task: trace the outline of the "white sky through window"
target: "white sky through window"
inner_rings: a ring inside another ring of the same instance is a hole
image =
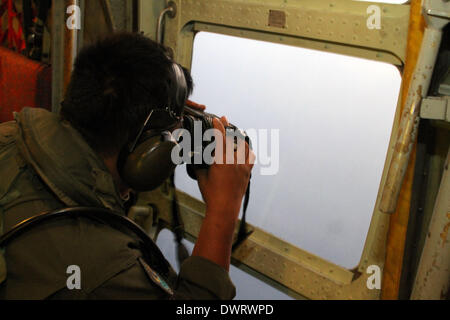
[[[268,152],[279,152],[279,168],[276,174],[268,176],[261,175],[261,167],[268,167],[257,163],[254,167],[248,216],[249,222],[301,248],[346,268],[354,268],[359,262],[373,211],[387,151],[401,80],[399,71],[392,65],[363,59],[266,42],[202,32],[196,35],[193,54],[192,73],[195,84],[192,100],[207,105],[207,111],[219,115],[226,115],[230,122],[244,129],[279,131],[279,150],[271,150],[269,134]],[[196,182],[189,179],[183,166],[177,169],[177,187],[201,199]]]

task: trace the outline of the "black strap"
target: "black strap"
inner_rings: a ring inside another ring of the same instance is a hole
[[[243,210],[243,214],[238,232],[236,241],[233,245],[232,248],[232,252],[234,252],[243,242],[245,240],[254,232],[252,230],[247,232],[246,215],[247,209],[249,201],[250,195],[250,179],[249,181],[244,199]]]
[[[180,268],[184,260],[185,260],[189,257],[189,253],[187,249],[182,242],[184,235],[184,225],[183,225],[180,213],[179,204],[177,198],[175,184],[175,173],[173,173],[170,178],[171,185],[173,194],[172,201],[172,207],[173,227],[173,231],[175,235],[175,240],[177,244],[177,259]]]

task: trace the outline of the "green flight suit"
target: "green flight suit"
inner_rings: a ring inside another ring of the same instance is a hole
[[[134,237],[95,220],[81,217],[70,217],[41,223],[12,240],[6,247],[4,254],[8,271],[6,281],[0,285],[0,298],[5,299],[216,299],[232,299],[235,295],[235,289],[226,271],[218,265],[199,257],[190,257],[184,261],[177,276],[171,268],[165,279],[175,293],[172,297],[153,281],[150,275],[154,270],[146,258],[152,252],[142,252]],[[1,232],[6,232],[19,222],[42,212],[73,206],[101,207],[124,213],[123,202],[119,196],[111,175],[103,162],[73,127],[57,115],[41,109],[26,108],[15,116],[15,121],[0,124],[0,220],[3,226]],[[73,265],[80,267],[81,289],[68,289],[67,284],[67,268]]]

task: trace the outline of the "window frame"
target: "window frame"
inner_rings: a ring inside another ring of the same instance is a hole
[[[323,1],[307,0],[286,3],[279,0],[267,0],[262,4],[255,0],[214,0],[174,0],[177,10],[175,18],[166,18],[164,33],[164,44],[173,49],[176,60],[184,66],[190,69],[192,61],[193,42],[197,32],[204,31],[283,44],[364,58],[376,61],[386,62],[396,66],[401,70],[405,62],[410,4],[392,4],[346,0]],[[386,159],[368,232],[360,261],[356,269],[350,270],[335,264],[292,245],[252,225],[254,232],[244,244],[233,255],[233,264],[256,277],[263,280],[294,297],[304,297],[312,299],[379,299],[381,290],[368,290],[366,283],[369,276],[366,271],[370,265],[378,265],[382,271],[385,263],[385,252],[390,215],[381,212],[378,207],[392,156],[400,117],[400,98],[397,106]],[[204,214],[204,203],[178,191],[181,213],[188,239],[195,240],[200,228]],[[156,191],[142,196],[140,201],[158,204],[159,218],[164,227],[170,226],[170,193],[164,186]],[[379,5],[382,16],[382,30],[371,30],[364,26],[368,17],[367,8],[371,5]],[[285,12],[286,22],[284,27],[269,26],[267,22],[270,9]],[[141,10],[160,8],[161,4],[143,4],[148,1],[142,0]],[[149,30],[145,25],[141,25],[141,31]],[[339,33],[338,39],[333,38]]]

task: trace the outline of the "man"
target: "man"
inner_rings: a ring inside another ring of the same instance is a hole
[[[172,103],[171,89],[174,85],[173,62],[165,48],[139,34],[117,34],[83,49],[77,58],[60,116],[38,109],[26,109],[15,115],[15,121],[0,125],[0,212],[3,218],[3,234],[20,222],[42,212],[74,206],[107,208],[125,215],[124,204],[131,190],[121,176],[119,158],[122,151],[137,136],[147,116],[153,109],[164,108]],[[247,164],[214,164],[206,171],[196,171],[198,181],[206,206],[206,215],[191,257],[185,260],[177,276],[171,269],[166,275],[151,262],[162,257],[159,252],[144,250],[133,236],[92,219],[81,217],[50,220],[33,227],[8,243],[4,254],[8,270],[6,281],[0,285],[0,297],[5,299],[233,299],[235,289],[228,276],[233,233],[251,172],[254,155],[247,147]],[[67,288],[68,266],[80,267],[80,288]],[[214,127],[220,131],[224,142],[226,119],[214,120]],[[185,72],[188,91],[192,92],[192,78]],[[183,110],[173,110],[180,114]]]

